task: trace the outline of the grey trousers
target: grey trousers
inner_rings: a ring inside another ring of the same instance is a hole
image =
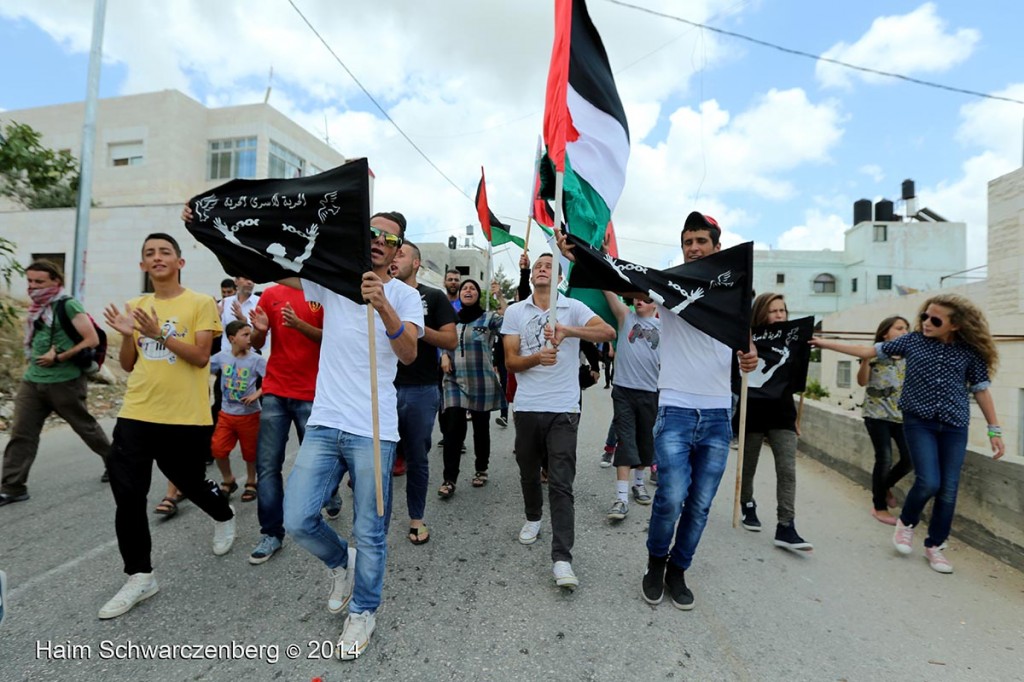
[[[22,380],[15,398],[15,407],[10,439],[4,451],[1,493],[9,495],[21,495],[27,492],[26,486],[30,469],[37,454],[41,431],[46,418],[54,411],[65,420],[82,439],[88,447],[105,461],[110,451],[111,443],[109,438],[88,410],[86,404],[87,380],[84,375],[76,379],[64,382],[50,383],[39,383]]]
[[[747,432],[745,441],[741,491],[741,505],[753,500],[753,484],[762,444],[766,437],[774,456],[777,482],[777,516],[779,524],[788,524],[793,521],[795,513],[796,471],[795,461],[797,446],[797,436],[793,430],[777,429],[763,433]]]
[[[552,561],[572,561],[571,551],[574,544],[574,500],[573,487],[576,471],[576,446],[580,414],[574,413],[523,412],[516,411],[514,415],[516,431],[515,444],[526,517],[530,521],[538,521],[542,518],[543,504],[543,489],[540,480],[541,464],[546,454],[548,465],[548,490],[552,530]]]

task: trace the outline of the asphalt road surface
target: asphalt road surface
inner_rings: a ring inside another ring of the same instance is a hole
[[[597,386],[586,391],[577,455],[575,569],[582,585],[567,595],[552,583],[548,519],[537,544],[526,547],[515,540],[524,518],[513,449],[513,429],[493,426],[489,485],[472,489],[473,445],[463,459],[463,476],[452,500],[439,501],[440,451],[432,450],[427,515],[433,539],[419,548],[406,541],[405,478],[397,478],[383,604],[369,648],[353,663],[324,658],[340,635],[343,617],[327,613],[325,567],[287,538],[283,551],[262,566],[250,566],[246,558],[260,537],[255,505],[233,501],[239,515],[238,538],[229,555],[212,555],[212,521],[188,502],[173,519],[151,518],[159,593],[120,618],[100,622],[96,612],[125,581],[113,528],[114,505],[108,486],[100,483],[100,463],[65,425],[45,432],[30,482],[31,500],[0,508],[0,567],[9,573],[8,616],[0,630],[0,680],[357,680],[1024,680],[1024,575],[953,539],[947,553],[957,572],[943,576],[929,569],[919,546],[910,558],[897,555],[890,542],[891,530],[869,517],[870,493],[815,462],[801,457],[798,463],[797,529],[816,546],[814,553],[795,553],[773,547],[774,479],[770,452],[763,455],[755,490],[766,532],[754,533],[730,527],[735,468],[730,464],[687,581],[697,596],[693,612],[645,605],[640,596],[649,508],[632,505],[627,519],[614,525],[604,518],[614,494],[613,470],[597,466],[611,412],[610,393]],[[351,527],[351,497],[346,495],[342,517],[331,523],[345,536]],[[149,507],[162,497],[165,480],[155,473]],[[236,452],[232,463],[241,480],[244,470]],[[287,468],[297,451],[293,435]]]

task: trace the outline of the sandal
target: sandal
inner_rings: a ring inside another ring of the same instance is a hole
[[[226,498],[230,498],[231,494],[238,490],[238,485],[236,480],[232,480],[230,483],[224,482],[219,486],[221,492]]]
[[[173,516],[177,513],[178,509],[177,505],[180,500],[168,496],[163,498],[159,504],[155,508],[153,513],[159,515],[165,516],[169,518]]]
[[[240,498],[242,502],[250,502],[256,500],[257,496],[257,485],[254,483],[246,483],[244,487],[244,491]]]
[[[478,471],[475,475],[471,482],[473,487],[482,487],[487,484],[488,478],[488,473],[485,471]]]
[[[429,529],[425,526],[418,527],[410,527],[409,529],[408,538],[411,543],[415,545],[421,545],[426,543],[429,541],[430,537]]]
[[[443,499],[448,499],[452,497],[455,491],[455,484],[453,481],[449,481],[445,480],[438,490],[438,495]]]

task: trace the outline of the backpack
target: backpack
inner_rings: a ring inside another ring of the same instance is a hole
[[[98,373],[105,361],[108,347],[106,333],[95,321],[92,316],[86,313],[98,335],[99,343],[96,347],[84,349],[71,358],[71,362],[82,370],[84,374],[90,375]],[[64,297],[57,301],[55,308],[55,317],[59,322],[66,335],[76,344],[82,341],[82,336],[74,326],[66,308],[67,301],[71,300],[71,297]]]

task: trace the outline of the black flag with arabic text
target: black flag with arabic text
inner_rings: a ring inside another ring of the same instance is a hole
[[[749,351],[752,290],[752,274],[753,244],[748,242],[663,271],[639,265],[599,252],[577,236],[568,233],[567,238],[574,247],[576,266],[572,268],[569,284],[573,287],[602,289],[618,293],[645,292],[654,301],[675,313],[699,330],[735,350]]]
[[[188,203],[194,219],[185,226],[199,242],[214,252],[227,274],[246,277],[258,282],[275,281],[290,277],[306,278],[358,303],[363,303],[360,291],[362,274],[371,270],[369,220],[369,167],[366,159],[356,159],[329,171],[303,178],[255,180],[235,179],[192,198]]]
[[[748,375],[748,395],[750,399],[760,399],[773,400],[805,391],[810,357],[809,342],[813,334],[814,317],[804,317],[784,322],[780,322],[760,327],[754,327],[751,332],[758,356],[758,367]]]

